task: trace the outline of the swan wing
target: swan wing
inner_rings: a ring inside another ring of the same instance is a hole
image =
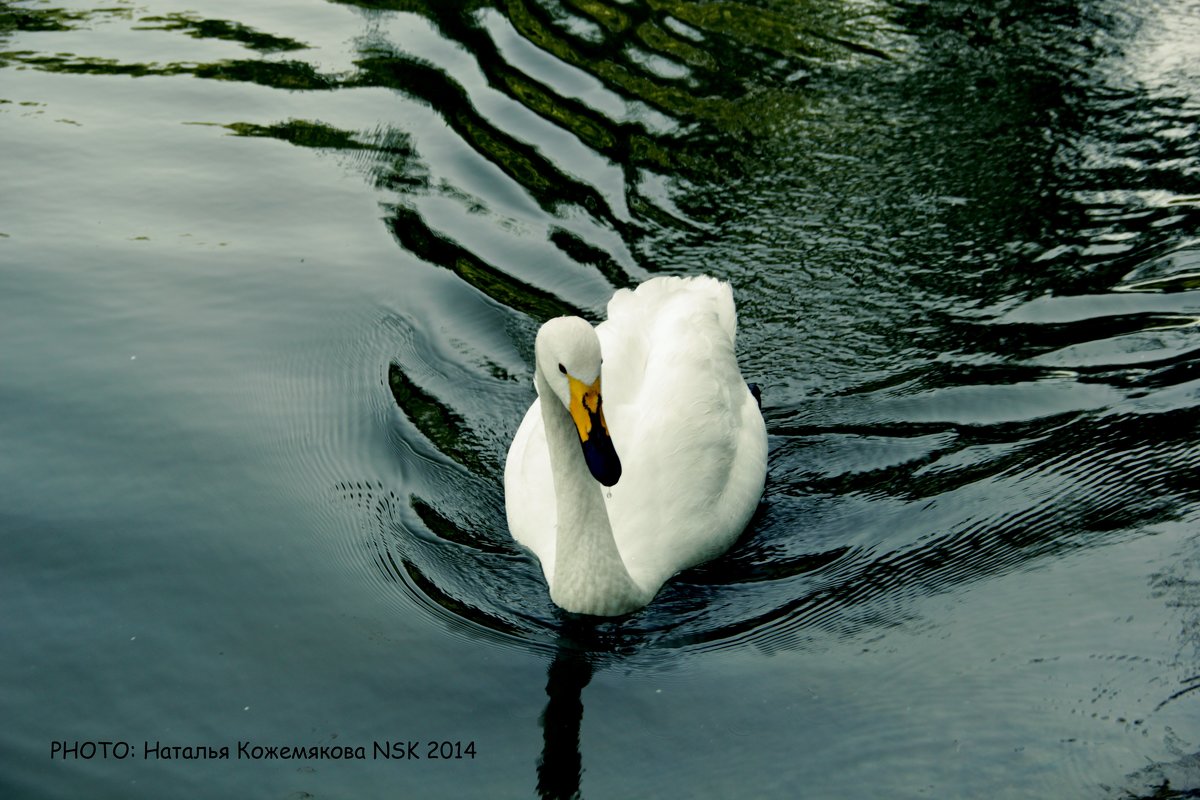
[[[762,493],[766,466],[766,431],[758,406],[742,378],[734,350],[736,318],[730,286],[711,278],[656,278],[631,291],[617,292],[609,306],[609,320],[597,327],[606,364],[603,374],[605,414],[625,473],[606,498],[615,539],[630,574],[639,585],[655,589],[676,572],[716,556],[733,544],[751,518]]]

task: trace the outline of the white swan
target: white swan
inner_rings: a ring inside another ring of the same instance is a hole
[[[741,377],[734,351],[736,315],[730,286],[710,277],[650,279],[633,290],[619,290],[608,304],[608,319],[595,328],[576,316],[553,319],[541,326],[535,345],[535,383],[538,394],[515,435],[504,467],[507,520],[513,537],[539,557],[553,602],[569,612],[607,616],[624,614],[648,604],[671,575],[728,550],[751,519],[765,485],[767,443],[765,426],[756,400]]]

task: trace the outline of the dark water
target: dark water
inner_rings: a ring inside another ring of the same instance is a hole
[[[1200,790],[1200,7],[1195,0],[1068,2],[730,2],[574,0],[71,4],[0,2],[0,719],[0,794],[6,797],[830,797],[1188,797]],[[563,312],[600,319],[611,291],[660,273],[715,273],[736,287],[743,373],[762,386],[772,452],[767,494],[752,527],[728,556],[675,578],[649,607],[627,619],[588,625],[555,612],[535,562],[507,537],[500,472],[508,442],[532,396],[530,358],[537,324]],[[246,747],[364,747],[366,759],[237,757]],[[126,741],[131,757],[51,758],[55,742]],[[418,741],[421,761],[372,759],[375,742]],[[463,759],[428,759],[428,742],[467,747]],[[197,748],[230,748],[229,760],[190,758]]]

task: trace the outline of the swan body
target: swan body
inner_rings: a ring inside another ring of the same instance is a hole
[[[713,558],[729,548],[748,524],[764,489],[767,448],[765,425],[756,400],[742,378],[735,356],[736,313],[730,286],[710,277],[661,277],[615,294],[608,305],[608,320],[595,327],[574,316],[550,320],[539,330],[535,347],[535,384],[538,396],[525,415],[508,453],[504,476],[508,526],[515,539],[539,557],[553,602],[569,612],[606,616],[625,614],[648,604],[673,573]]]

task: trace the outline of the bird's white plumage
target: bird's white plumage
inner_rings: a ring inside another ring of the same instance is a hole
[[[595,614],[624,613],[648,602],[674,573],[725,552],[742,532],[757,506],[765,481],[767,441],[762,415],[738,368],[734,348],[736,315],[730,287],[714,278],[655,278],[631,290],[618,290],[608,305],[608,319],[595,328],[604,365],[600,368],[602,408],[623,473],[614,487],[602,487],[588,472],[578,441],[567,443],[558,420],[568,414],[554,365],[568,359],[573,370],[588,371],[587,323],[573,327],[549,322],[539,335],[537,375],[539,394],[516,433],[505,467],[507,519],[514,538],[538,555],[553,599],[567,610]],[[579,550],[571,537],[595,535],[600,544]],[[597,573],[620,572],[622,564],[636,589],[621,589],[623,578]],[[604,555],[610,536],[620,563]],[[569,543],[570,558],[558,559],[564,541]],[[578,552],[585,552],[594,563],[580,564]]]

